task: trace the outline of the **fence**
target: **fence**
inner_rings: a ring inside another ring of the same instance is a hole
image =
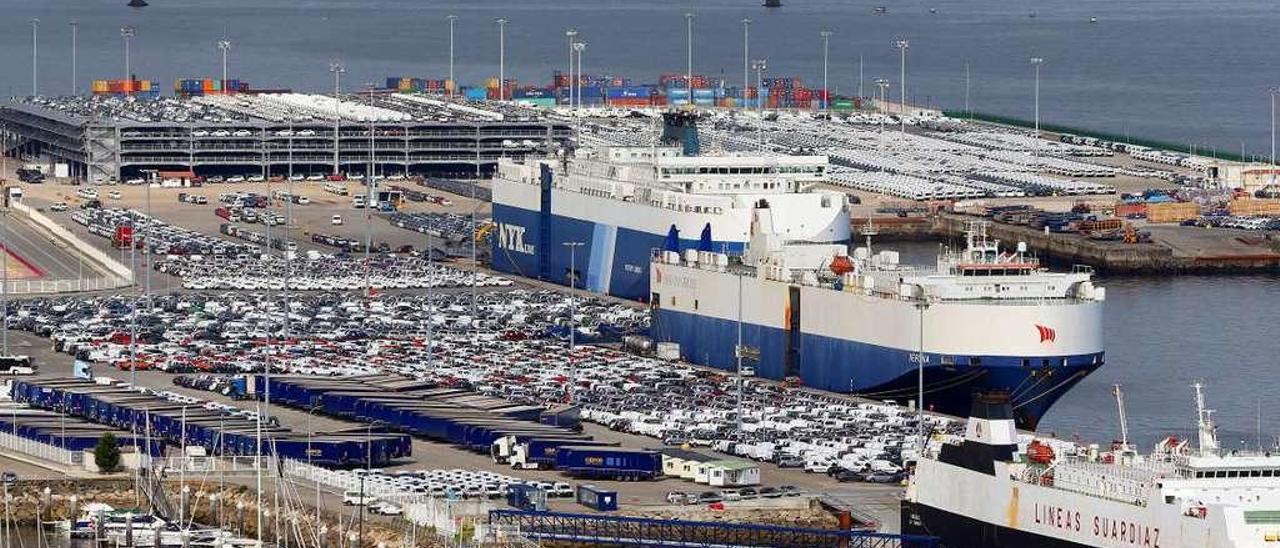
[[[0,433],[0,446],[4,449],[34,457],[53,463],[66,466],[77,466],[81,464],[82,452],[70,451],[51,445],[25,438],[9,433]]]
[[[217,473],[235,475],[247,475],[256,474],[260,466],[266,474],[272,471],[269,467],[271,463],[270,459],[253,456],[224,456],[220,457],[198,456],[178,456],[156,459],[155,465],[175,473],[182,471],[197,474]]]
[[[69,246],[76,253],[84,255],[89,261],[105,271],[104,275],[87,278],[51,280],[9,280],[6,290],[11,294],[43,294],[110,290],[131,285],[132,272],[129,268],[94,246],[82,240],[73,233],[32,208],[18,201],[13,201],[9,203],[12,210],[24,216],[38,227]]]
[[[808,548],[825,546],[847,548],[938,548],[937,538],[929,537],[831,529],[796,528],[766,525],[674,520],[536,511],[494,510],[489,513],[488,529],[492,531],[515,530],[524,538],[537,541],[577,543],[588,543],[595,546],[656,546],[689,547],[756,546]]]
[[[43,280],[9,280],[7,286],[7,294],[44,294],[78,292],[110,290],[131,285],[129,279],[115,276],[104,276],[99,277],[80,279]]]

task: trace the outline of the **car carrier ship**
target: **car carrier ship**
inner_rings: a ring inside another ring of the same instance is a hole
[[[743,367],[750,373],[826,390],[905,402],[917,400],[920,372],[923,368],[924,408],[962,417],[969,411],[972,393],[1000,390],[1010,393],[1017,423],[1031,429],[1061,395],[1104,363],[1102,317],[1105,289],[1095,286],[1088,268],[1052,273],[1019,246],[1008,252],[987,237],[985,223],[971,224],[964,249],[942,251],[933,270],[901,265],[896,251],[872,252],[870,239],[850,256],[845,245],[796,242],[776,227],[779,212],[764,198],[753,208],[752,238],[743,255],[730,256],[705,243],[698,249],[677,248],[674,240],[651,261],[652,336],[655,341],[677,343],[683,360],[735,371],[739,352],[751,358]]]
[[[697,155],[695,127],[673,141],[684,146],[609,146],[589,147],[544,158],[501,159],[492,183],[493,209],[492,265],[498,271],[579,287],[631,300],[646,300],[649,296],[649,261],[652,250],[663,247],[674,226],[680,247],[696,246],[707,233],[715,236],[710,244],[717,251],[740,255],[748,239],[752,207],[760,199],[768,199],[777,213],[776,227],[791,239],[815,242],[848,242],[850,235],[848,197],[844,193],[816,188],[826,178],[827,158],[823,156],[769,156]]]
[[[1170,436],[1158,443],[1152,453],[1140,456],[1123,438],[1105,453],[1091,447],[1019,436],[1012,421],[1006,394],[977,397],[962,441],[927,449],[917,462],[902,503],[901,531],[938,536],[948,548],[1096,547],[1111,548],[1209,548],[1277,546],[1280,542],[1280,454],[1221,450],[1210,410],[1205,409],[1202,385],[1194,385],[1199,447]]]

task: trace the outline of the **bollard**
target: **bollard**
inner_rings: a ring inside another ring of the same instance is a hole
[[[153,537],[153,544],[154,548],[161,548],[162,544],[161,543],[161,529],[157,527],[153,529],[154,534]]]
[[[190,548],[190,531],[184,528],[181,533],[181,544],[182,548]]]
[[[245,533],[244,525],[245,527],[245,518],[244,503],[237,503],[236,507],[237,509],[237,530],[239,535],[243,536]]]
[[[133,513],[126,513],[125,520],[125,540],[124,542],[126,546],[130,547],[134,546],[133,541]]]

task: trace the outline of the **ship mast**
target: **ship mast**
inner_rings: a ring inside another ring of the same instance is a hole
[[[1113,387],[1112,393],[1116,400],[1121,436],[1121,451],[1126,454],[1132,450],[1129,445],[1126,412],[1123,393],[1120,384],[1116,383]]]
[[[1213,422],[1212,415],[1214,410],[1206,409],[1202,383],[1198,381],[1193,384],[1195,392],[1199,445],[1201,456],[1211,456],[1216,455],[1219,448],[1218,441],[1216,437],[1216,427]]]

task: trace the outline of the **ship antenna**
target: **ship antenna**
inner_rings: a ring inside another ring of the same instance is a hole
[[[1216,427],[1213,422],[1212,415],[1214,411],[1205,408],[1205,401],[1203,391],[1203,385],[1199,380],[1193,384],[1197,413],[1197,420],[1199,439],[1199,448],[1202,456],[1216,455],[1219,447],[1216,437]]]
[[[1126,412],[1123,393],[1120,384],[1115,383],[1112,392],[1115,398],[1117,406],[1121,436],[1121,451],[1126,453],[1130,451],[1128,435]]]

